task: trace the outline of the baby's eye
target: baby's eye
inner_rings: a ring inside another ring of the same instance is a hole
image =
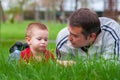
[[[37,38],[37,40],[41,40],[41,38]]]
[[[48,41],[48,39],[46,38],[43,40]]]

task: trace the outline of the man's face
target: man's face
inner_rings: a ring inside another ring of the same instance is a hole
[[[87,38],[82,34],[82,30],[83,31],[81,27],[72,27],[68,26],[69,36],[68,34],[68,39],[71,43],[73,47],[77,48],[87,46],[90,44],[89,35]]]

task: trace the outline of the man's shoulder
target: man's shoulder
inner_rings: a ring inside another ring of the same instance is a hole
[[[120,27],[120,25],[114,20],[110,18],[104,17],[99,17],[100,22],[101,26],[101,28],[109,28],[107,27],[114,29],[119,29]]]
[[[103,33],[105,34],[109,34],[113,36],[113,37],[117,36],[115,37],[119,36],[118,37],[120,36],[120,31],[119,33],[120,29],[120,25],[114,20],[110,18],[102,17],[98,18],[100,19],[101,27]]]
[[[59,32],[56,39],[56,43],[58,44],[62,42],[66,41],[69,33],[67,28],[68,27],[64,28],[61,30]]]
[[[69,34],[67,27],[66,27],[62,29],[61,29],[58,34],[57,36],[59,37],[59,36],[63,37]]]

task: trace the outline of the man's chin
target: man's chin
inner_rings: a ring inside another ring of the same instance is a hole
[[[79,47],[75,45],[71,45],[75,48],[77,48]]]

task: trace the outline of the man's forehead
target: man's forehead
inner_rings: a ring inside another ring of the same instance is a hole
[[[74,27],[69,26],[67,27],[69,31],[70,30],[80,32],[82,31],[82,28],[80,27],[72,26]]]
[[[68,27],[68,30],[70,34],[72,34],[77,35],[82,33],[82,29],[78,27]]]

